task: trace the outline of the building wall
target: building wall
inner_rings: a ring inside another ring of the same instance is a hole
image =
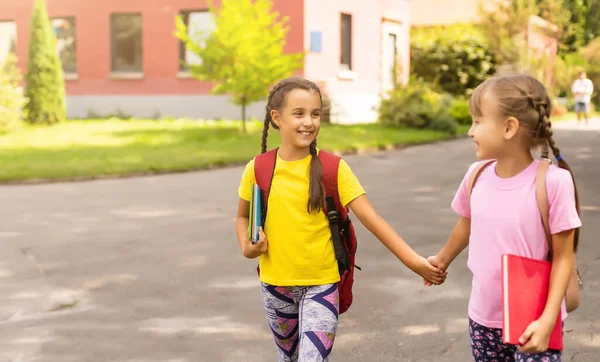
[[[487,10],[493,9],[493,4],[495,0],[414,0],[410,2],[411,22],[412,26],[445,25],[460,23],[467,23],[476,22],[478,18],[478,5],[481,1]]]
[[[114,113],[117,109],[138,116],[154,115],[159,107],[162,115],[201,117],[217,114],[239,117],[239,107],[227,104],[226,97],[208,95],[212,85],[179,75],[179,41],[172,35],[175,29],[174,20],[181,10],[200,10],[206,8],[206,0],[162,0],[158,1],[138,0],[104,0],[100,1],[78,0],[47,0],[49,17],[75,16],[77,47],[77,75],[69,77],[66,83],[69,117],[85,117],[90,110],[99,113]],[[131,80],[111,75],[111,50],[110,13],[142,13],[143,75]],[[29,24],[33,8],[34,0],[0,0],[0,20],[11,20],[17,22],[17,52],[21,69],[26,69],[29,34]],[[287,37],[286,52],[298,52],[304,50],[304,17],[303,0],[274,0],[274,9],[289,18],[290,30]],[[262,106],[257,104],[250,107],[249,115],[263,117]],[[185,95],[185,97],[173,97],[177,95]]]
[[[408,0],[381,0],[371,1],[367,4],[362,0],[305,0],[305,43],[308,51],[305,62],[305,77],[319,82],[323,82],[332,99],[332,118],[341,123],[370,122],[377,119],[376,107],[378,106],[382,93],[382,40],[384,16],[393,17],[399,28],[397,47],[406,73],[403,77],[407,79],[409,59],[409,11]],[[352,14],[352,72],[340,71],[340,19],[341,13]],[[320,52],[311,52],[311,32],[320,32],[322,45]]]

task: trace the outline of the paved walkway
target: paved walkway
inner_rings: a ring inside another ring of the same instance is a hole
[[[237,205],[236,191],[242,167],[205,172],[77,183],[0,187],[0,361],[99,362],[258,362],[274,360],[275,350],[262,310],[254,262],[242,258],[234,233],[234,217]],[[471,282],[464,255],[455,262],[446,285],[428,289],[360,225],[358,261],[364,271],[357,272],[355,305],[342,317],[333,355],[333,361],[469,361],[466,309]],[[435,254],[447,238],[457,217],[448,207],[459,182],[474,156],[472,143],[465,139],[394,151],[346,158],[364,185],[375,207],[422,255]],[[600,291],[598,283],[600,271],[600,195],[598,189],[600,174],[599,132],[557,131],[557,142],[576,173],[582,199],[584,225],[579,260],[585,283],[581,309],[567,320],[565,361],[597,361],[600,354]]]
[[[600,117],[595,117],[590,119],[588,125],[585,125],[585,121],[578,122],[576,119],[572,120],[557,122],[553,123],[552,127],[556,129],[566,130],[585,131],[600,131]]]

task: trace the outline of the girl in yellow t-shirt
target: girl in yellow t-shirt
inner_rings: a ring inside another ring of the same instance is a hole
[[[236,223],[236,233],[245,258],[259,258],[264,308],[279,352],[279,361],[327,361],[332,348],[338,323],[339,307],[337,283],[340,279],[328,220],[323,210],[325,196],[320,184],[322,169],[316,145],[322,109],[322,96],[316,84],[301,78],[289,78],[281,81],[271,90],[267,103],[262,143],[265,152],[269,124],[281,132],[281,145],[278,151],[269,197],[269,211],[265,222],[267,235],[259,229],[259,241],[255,244],[248,239],[250,185],[256,182],[253,160],[248,163],[243,174],[238,192],[240,197]],[[445,272],[433,266],[413,250],[372,207],[361,185],[346,162],[341,159],[338,171],[338,189],[340,201],[344,207],[348,206],[366,228],[370,231],[397,257],[409,268],[433,284],[441,284],[447,276]]]

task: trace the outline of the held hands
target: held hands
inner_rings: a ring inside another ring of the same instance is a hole
[[[267,244],[268,244],[266,236],[263,231],[262,227],[259,227],[259,239],[256,244],[250,240],[246,240],[246,243],[244,245],[243,255],[249,259],[253,259],[258,257],[263,254],[267,251]]]
[[[443,284],[445,280],[447,275],[446,271],[433,265],[428,260],[421,256],[417,263],[415,271],[418,274],[423,278],[425,285],[438,285]]]
[[[436,254],[435,256],[431,256],[426,259],[427,262],[432,266],[444,272],[444,280],[443,279],[441,283],[434,283],[430,280],[424,277],[423,280],[425,286],[437,285],[442,284],[445,280],[446,274],[447,276],[447,271],[448,265],[447,265],[440,261],[438,256]]]
[[[545,352],[548,348],[550,336],[554,327],[554,323],[551,323],[542,318],[540,318],[530,324],[520,338],[518,349],[523,353],[532,354]]]

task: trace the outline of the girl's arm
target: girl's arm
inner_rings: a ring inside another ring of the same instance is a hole
[[[382,217],[378,215],[372,206],[366,195],[363,194],[352,201],[348,205],[363,225],[372,233],[399,259],[410,269],[435,285],[443,283],[446,276],[445,272],[433,266],[424,258],[415,252],[394,230]]]
[[[519,340],[522,345],[519,349],[525,353],[540,353],[547,350],[551,332],[554,327],[561,309],[561,305],[565,296],[572,269],[574,268],[575,257],[574,250],[574,229],[556,234],[552,236],[552,245],[553,255],[550,279],[549,293],[544,311],[539,319],[531,323]]]
[[[261,228],[259,228],[259,241],[255,244],[248,239],[249,215],[249,202],[240,198],[239,201],[236,222],[236,234],[244,257],[251,259],[256,258],[267,251],[267,239]]]
[[[446,244],[436,256],[432,256],[427,259],[431,264],[443,270],[447,270],[449,266],[458,255],[468,246],[470,235],[471,219],[463,216],[461,217],[455,226]],[[426,281],[425,280],[425,285],[429,286],[432,284]]]

